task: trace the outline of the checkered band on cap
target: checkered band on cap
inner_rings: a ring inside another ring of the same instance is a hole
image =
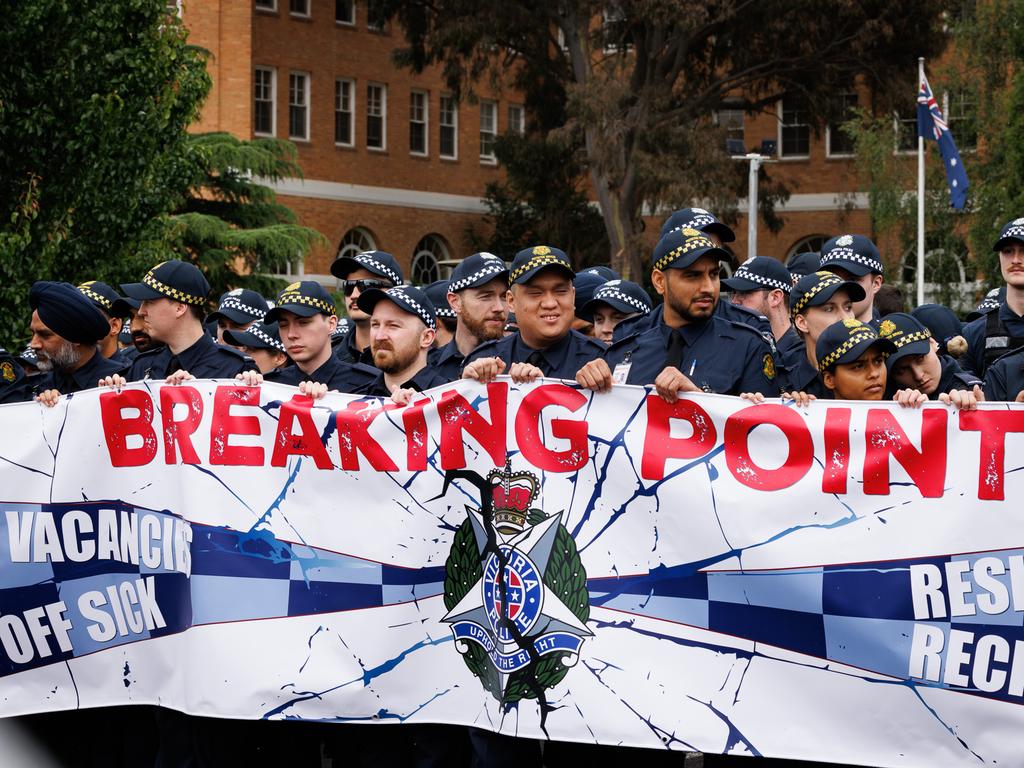
[[[113,302],[100,294],[94,291],[89,287],[90,283],[87,283],[77,286],[77,289],[84,295],[91,300],[99,304],[103,307],[108,310],[112,309]]]
[[[704,227],[711,224],[718,223],[717,218],[705,212],[701,211],[686,222],[675,227],[671,231],[679,231],[685,228],[691,228],[699,230]],[[693,209],[696,214],[699,209]]]
[[[869,327],[865,325],[865,328],[854,333],[838,347],[823,358],[819,363],[818,368],[820,373],[824,373],[827,369],[838,361],[842,356],[859,344],[865,341],[875,341],[879,340],[879,336]]]
[[[231,309],[238,310],[256,319],[262,319],[266,313],[265,311],[244,303],[235,296],[226,296],[217,310]]]
[[[791,283],[784,282],[752,272],[745,268],[745,264],[740,267],[734,274],[733,278],[748,280],[774,289],[780,289],[786,293],[790,293],[792,287]]]
[[[386,295],[394,299],[398,299],[398,303],[405,308],[412,309],[415,314],[430,328],[436,330],[436,311],[432,313],[418,301],[407,294],[404,286],[399,286],[385,290]]]
[[[266,333],[256,324],[254,324],[247,329],[247,332],[267,344],[271,347],[285,353],[285,347],[282,342]]]
[[[204,304],[206,300],[206,296],[197,296],[189,294],[167,285],[154,277],[153,271],[151,269],[142,279],[143,284],[160,293],[174,300],[187,304],[199,306]]]
[[[279,307],[284,308],[288,305],[302,305],[314,307],[321,312],[328,315],[334,315],[336,311],[336,307],[331,303],[315,297],[306,296],[296,291],[287,291],[279,295],[277,305]]]
[[[401,276],[393,269],[380,261],[374,257],[373,252],[363,252],[351,257],[356,262],[378,273],[382,273],[386,276],[397,286],[402,285],[404,281]]]
[[[449,307],[451,306],[446,306],[442,307],[435,307],[435,316],[445,318],[456,319],[457,317],[456,312]]]
[[[795,302],[791,308],[791,315],[794,317],[802,311],[816,295],[827,288],[838,284],[844,282],[841,278],[833,273],[827,272],[816,272],[815,275],[819,277],[819,282],[813,286]]]
[[[621,291],[616,284],[611,286],[606,284],[597,288],[593,297],[592,301],[606,300],[610,298],[620,301],[636,309],[637,311],[645,314],[650,312],[650,306],[637,297],[631,296]]]
[[[1008,237],[1024,238],[1024,220],[1017,219],[1013,222],[1005,229],[1000,238],[1000,239],[1004,239]]]
[[[980,311],[985,312],[992,309],[998,308],[1000,304],[998,297],[986,297],[977,307],[976,311]]]
[[[889,340],[893,342],[898,350],[909,344],[919,341],[927,340],[931,338],[931,333],[927,328],[923,331],[919,331],[899,336],[886,336]]]
[[[514,282],[521,276],[534,269],[551,265],[557,265],[572,269],[565,259],[555,254],[549,253],[532,257],[529,261],[519,267],[510,273],[510,282]]]
[[[496,262],[485,264],[482,268],[471,274],[457,281],[451,282],[449,286],[449,291],[455,293],[473,284],[486,277],[499,275],[506,271],[505,264],[498,259]]]
[[[709,238],[702,234],[688,236],[682,244],[664,254],[652,267],[660,271],[665,269],[674,261],[679,257],[685,254],[699,249],[712,248],[718,247]]]
[[[863,265],[875,272],[884,272],[883,265],[877,259],[859,254],[849,247],[838,246],[823,254],[819,266],[823,267],[827,264],[833,263],[837,261],[847,261]]]

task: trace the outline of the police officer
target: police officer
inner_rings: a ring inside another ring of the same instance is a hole
[[[595,290],[592,298],[577,311],[577,316],[586,320],[593,325],[593,337],[606,344],[612,344],[615,328],[622,322],[649,314],[652,308],[650,297],[642,287],[636,283],[619,279],[613,279],[604,283]]]
[[[1009,402],[1024,402],[1024,346],[996,360],[988,369],[985,380],[985,396],[988,401]]]
[[[989,291],[976,308],[967,314],[965,319],[968,323],[973,321],[995,309],[997,309],[1005,302],[1006,292],[1006,285],[998,288],[994,288]]]
[[[483,252],[473,254],[460,262],[453,271],[449,283],[446,301],[457,318],[454,336],[450,342],[428,354],[428,362],[440,375],[451,381],[460,378],[465,358],[482,343],[502,338],[508,314],[507,296],[509,271],[503,260],[493,254]]]
[[[745,392],[761,392],[774,397],[779,391],[771,349],[760,333],[747,324],[730,321],[715,312],[720,290],[720,262],[731,257],[704,233],[684,227],[668,233],[655,247],[652,281],[657,292],[664,297],[662,317],[654,327],[612,345],[603,360],[593,362],[581,370],[577,380],[581,385],[600,391],[608,389],[612,383],[653,384],[659,395],[669,402],[676,402],[679,391],[700,391],[738,395]]]
[[[884,270],[878,249],[870,239],[860,235],[844,234],[828,240],[822,248],[819,270],[833,272],[844,280],[858,283],[864,291],[864,297],[854,302],[853,311],[855,317],[863,322],[870,322],[879,318],[874,308],[874,298],[884,280]]]
[[[594,267],[577,272],[573,280],[573,284],[575,295],[574,303],[576,319],[573,324],[574,329],[588,336],[595,336],[592,321],[581,313],[583,308],[593,297],[596,289],[612,278],[605,276],[604,270],[612,271],[608,268],[601,269]]]
[[[521,250],[514,259],[510,271],[509,309],[516,314],[518,332],[501,339],[484,343],[469,356],[462,377],[487,382],[506,370],[515,381],[528,381],[542,376],[572,380],[583,365],[604,355],[605,348],[603,344],[572,329],[575,313],[573,278],[575,274],[566,253],[544,244]]]
[[[1017,218],[1005,225],[992,249],[999,254],[1000,267],[1006,290],[1005,300],[998,308],[967,324],[964,328],[964,336],[968,345],[966,356],[962,360],[964,367],[979,376],[987,379],[986,371],[991,364],[1002,355],[1024,345],[1024,218]]]
[[[22,365],[6,349],[0,348],[0,404],[11,402],[20,402],[26,400],[26,373]]]
[[[977,401],[984,401],[982,389],[983,382],[972,374],[965,373],[953,358],[939,353],[939,345],[931,331],[912,315],[904,313],[892,313],[882,318],[879,324],[879,335],[893,342],[897,350],[887,358],[888,383],[886,396],[901,400],[899,390],[914,390],[925,395],[931,400],[937,400],[970,410],[976,408]]]
[[[880,337],[873,327],[856,319],[847,319],[833,323],[821,332],[816,345],[817,363],[825,388],[838,400],[868,401],[881,401],[885,395],[887,380],[886,357],[896,351],[895,345],[888,339]],[[913,405],[909,401],[902,405]]]
[[[290,362],[279,334],[279,329],[277,323],[267,323],[257,322],[252,324],[245,330],[224,329],[223,334],[224,343],[239,349],[254,360],[261,374],[266,374],[284,367]]]
[[[34,380],[32,386],[37,400],[48,406],[56,405],[60,396],[96,387],[103,378],[124,372],[127,366],[124,362],[109,360],[99,352],[100,340],[108,337],[111,329],[108,317],[75,287],[67,283],[41,281],[34,283],[30,291],[29,302],[33,312],[31,322],[32,337],[30,345],[36,353],[43,375]]]
[[[358,298],[364,291],[375,288],[387,288],[404,284],[404,278],[400,267],[392,254],[374,250],[337,258],[331,266],[331,273],[343,281],[342,287],[346,300],[346,311],[354,326],[344,341],[336,347],[336,354],[345,362],[359,362],[372,365],[372,353],[370,349],[370,317],[358,307]]]
[[[449,304],[447,296],[449,288],[449,280],[438,280],[426,286],[423,291],[434,308],[437,320],[437,326],[433,349],[439,349],[452,341],[456,329],[457,319],[456,314]]]
[[[122,352],[119,347],[119,336],[125,324],[124,319],[130,317],[131,311],[131,305],[109,285],[100,281],[89,281],[79,285],[78,290],[103,312],[109,322],[109,334],[100,341],[100,352],[105,358],[113,359],[126,365],[130,363],[133,357]]]
[[[155,266],[146,273],[140,283],[125,284],[120,287],[127,296],[141,302],[137,313],[151,339],[166,345],[139,354],[125,375],[127,381],[148,380],[165,380],[169,383],[178,383],[188,378],[234,378],[238,373],[256,368],[253,361],[234,348],[217,344],[205,331],[203,325],[203,310],[210,287],[202,272],[193,264],[178,260],[170,260]],[[107,384],[117,386],[119,377],[113,377]]]
[[[216,323],[216,340],[224,344],[224,330],[247,330],[254,322],[262,322],[269,309],[268,303],[264,297],[255,291],[248,289],[237,288],[224,293],[220,298],[217,310],[211,313],[206,317],[205,324]]]
[[[266,315],[266,322],[277,323],[281,342],[293,363],[265,375],[267,381],[296,386],[306,392],[310,382],[323,385],[322,391],[356,392],[372,381],[377,372],[371,367],[360,363],[346,363],[335,355],[331,345],[331,334],[337,322],[335,305],[325,288],[315,281],[300,281],[291,284],[278,294],[274,307]],[[260,380],[251,373],[243,378],[251,384]]]
[[[803,392],[816,397],[829,397],[819,374],[816,347],[819,337],[824,330],[837,321],[853,319],[853,303],[864,299],[864,290],[859,284],[844,280],[832,272],[813,272],[800,278],[790,294],[790,314],[793,319],[793,332],[799,336],[799,344],[790,335],[781,344],[786,350],[782,357],[782,364],[785,370],[783,386],[790,393]]]
[[[371,346],[374,363],[379,372],[374,380],[360,390],[360,394],[382,397],[387,397],[399,390],[406,390],[406,403],[410,394],[444,384],[450,381],[427,364],[428,351],[432,348],[437,325],[435,309],[423,290],[410,286],[398,286],[386,290],[372,289],[365,292],[359,298],[360,309],[371,317]]]
[[[786,264],[786,267],[790,274],[794,285],[802,276],[818,271],[821,259],[820,252],[800,252],[790,257]]]
[[[749,259],[741,265],[731,278],[722,281],[722,288],[731,292],[731,300],[733,304],[742,306],[768,319],[774,339],[777,345],[791,329],[791,320],[789,310],[789,298],[792,287],[791,273],[777,259],[765,256],[758,256]]]

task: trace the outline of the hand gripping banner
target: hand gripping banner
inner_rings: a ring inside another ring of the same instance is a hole
[[[487,386],[462,381],[424,393],[406,407],[336,393],[314,403],[290,387],[205,381],[81,392],[50,409],[31,402],[0,409],[0,716],[136,702],[231,718],[472,725],[525,737],[895,766],[1019,762],[1024,670],[1024,407],[993,403],[963,414],[936,403],[915,411],[881,403],[816,402],[805,410],[777,401],[756,405],[734,398],[700,394],[669,405],[645,388],[624,386],[596,395],[555,380],[520,386],[501,379]]]

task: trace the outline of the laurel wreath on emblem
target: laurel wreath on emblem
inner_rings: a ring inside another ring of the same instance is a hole
[[[563,680],[570,668],[561,662],[566,653],[553,653],[542,657],[533,669],[523,669],[513,672],[503,692],[497,669],[481,646],[471,644],[462,656],[470,671],[480,679],[485,689],[503,704],[510,704],[525,698],[537,698],[536,690],[530,685],[532,677],[544,690],[556,686]],[[586,583],[586,573],[574,540],[564,525],[559,525],[552,553],[543,577],[544,586],[552,592],[585,624],[589,617],[589,596]],[[466,518],[456,531],[446,566],[444,601],[446,609],[451,610],[472,589],[478,585],[483,574],[481,559],[470,520]],[[541,509],[529,509],[528,525],[537,525],[549,517]]]

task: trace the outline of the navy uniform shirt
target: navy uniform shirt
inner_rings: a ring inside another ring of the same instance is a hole
[[[112,355],[108,359],[117,363],[124,364],[126,368],[130,366],[138,355],[138,350],[133,346],[118,350]]]
[[[84,365],[72,372],[66,372],[57,370],[46,372],[33,379],[32,388],[35,395],[50,389],[56,389],[63,395],[69,394],[97,387],[100,380],[108,376],[119,374],[124,375],[129,366],[127,362],[106,358],[97,351]]]
[[[985,396],[987,401],[1008,402],[1014,402],[1017,396],[1024,388],[1024,347],[1007,354],[995,361],[988,370],[985,377]]]
[[[507,369],[515,362],[529,362],[536,365],[543,371],[545,377],[574,380],[578,371],[589,361],[603,357],[607,348],[604,344],[571,329],[568,334],[553,345],[543,350],[534,350],[525,343],[518,332],[504,338],[486,342],[475,349],[466,359],[466,365],[479,358],[498,357],[504,361]]]
[[[374,368],[358,363],[352,364],[341,361],[332,355],[325,363],[311,373],[304,373],[295,363],[265,374],[265,381],[295,386],[304,381],[311,381],[327,385],[329,390],[347,393],[361,392],[363,387],[373,381],[378,371]]]
[[[968,348],[962,360],[962,367],[967,370],[985,379],[985,345],[988,316],[987,314],[963,326],[963,335],[968,344]],[[1018,315],[1005,303],[998,308],[998,317],[1010,336],[1024,338],[1024,317]]]
[[[745,392],[759,392],[768,397],[778,396],[780,388],[771,349],[760,333],[748,324],[729,321],[717,314],[704,321],[690,324],[678,329],[684,343],[678,369],[704,391],[722,394],[738,395]],[[673,329],[661,322],[653,328],[614,344],[607,350],[606,359],[613,372],[619,363],[630,365],[625,384],[651,385],[666,366],[668,353],[673,339]]]
[[[739,322],[751,326],[761,333],[766,340],[772,339],[768,346],[774,347],[773,333],[770,322],[767,317],[740,305],[735,305],[728,301],[718,300],[715,309],[715,314],[735,322]],[[621,321],[613,330],[613,342],[641,333],[663,321],[663,303],[647,314]]]
[[[433,349],[428,353],[428,365],[449,382],[461,378],[462,370],[466,359],[459,350],[454,339],[447,344],[439,348]]]
[[[817,369],[807,358],[805,342],[796,331],[795,327],[791,325],[784,335],[777,342],[778,356],[781,362],[779,381],[782,391],[793,393],[798,392],[805,392],[821,399],[831,398],[831,392],[825,387]]]
[[[191,346],[176,356],[165,346],[138,355],[125,376],[131,382],[145,379],[162,380],[177,370],[183,370],[200,379],[211,378],[229,379],[244,371],[258,370],[253,360],[235,348],[217,343],[209,336],[204,334]]]
[[[30,399],[28,380],[21,365],[7,350],[0,348],[0,403],[19,402]]]
[[[452,381],[441,375],[429,365],[427,365],[402,384],[400,388],[411,389],[420,392],[449,383]],[[391,392],[386,385],[384,372],[380,371],[375,378],[361,389],[357,394],[386,398],[391,397]]]
[[[341,342],[334,346],[334,355],[343,362],[348,363],[359,363],[371,366],[373,365],[373,358],[372,353],[369,347],[363,350],[357,349],[355,345],[356,333],[356,326],[353,324],[349,331]]]

